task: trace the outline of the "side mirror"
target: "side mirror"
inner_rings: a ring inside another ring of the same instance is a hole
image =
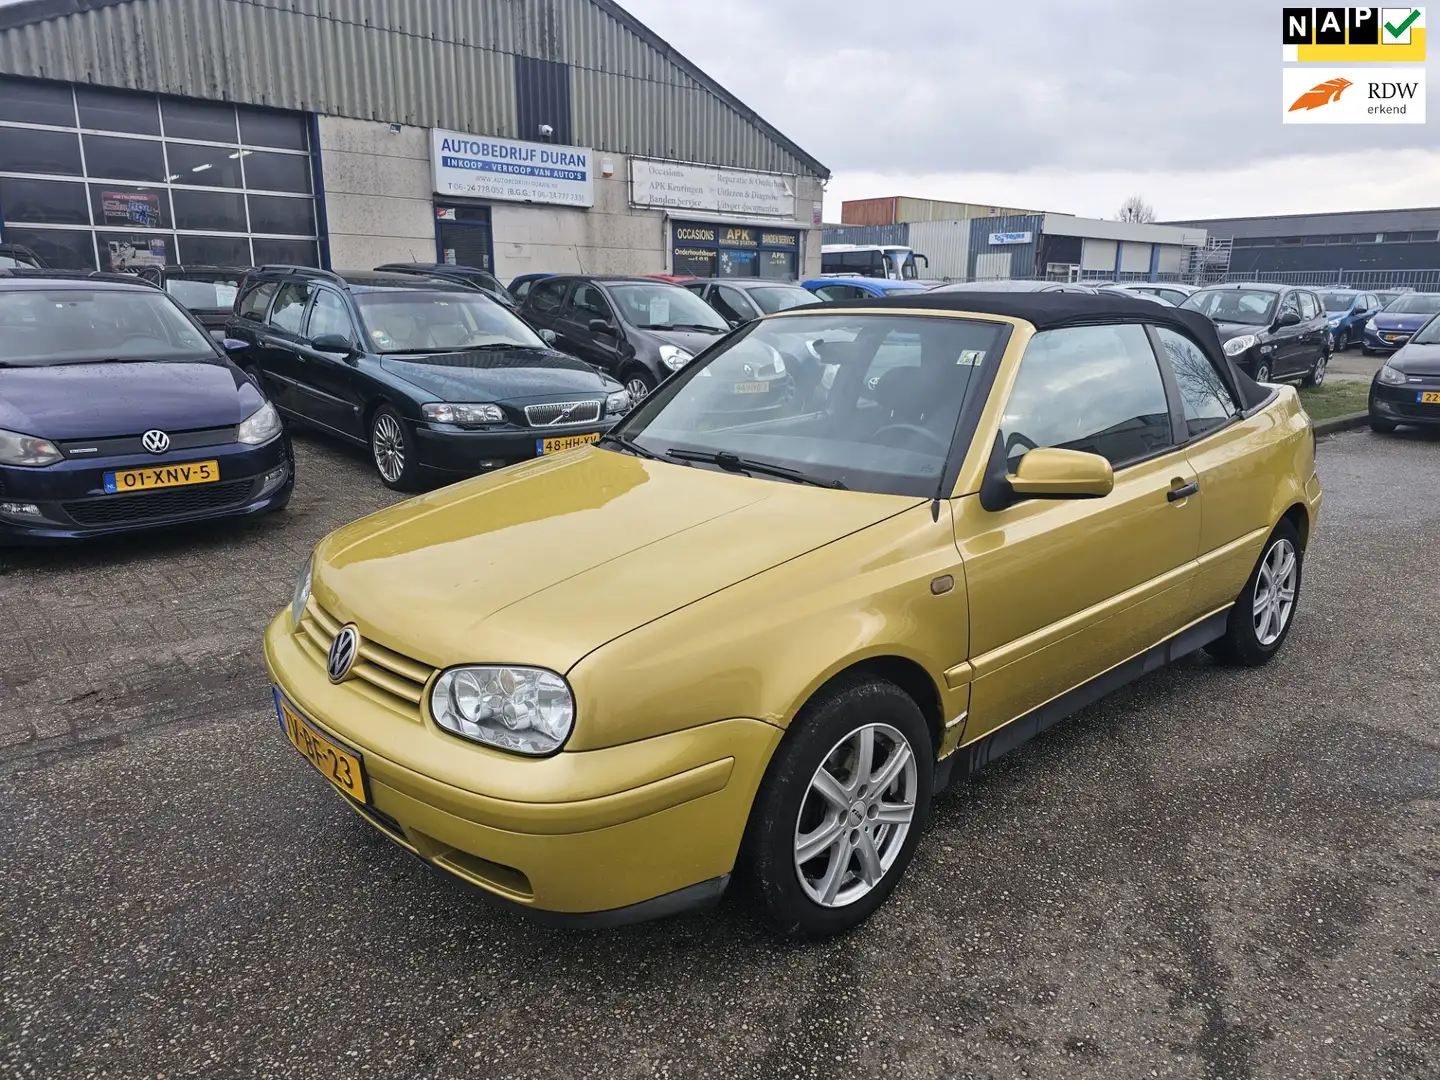
[[[1109,461],[1100,455],[1057,448],[1038,448],[1029,451],[1021,459],[1015,473],[1007,477],[1012,490],[1016,495],[1038,498],[1090,498],[1108,496],[1114,489],[1113,469]]]
[[[613,328],[609,322],[596,318],[590,320],[587,325],[588,330],[593,334],[613,334]]]
[[[1301,320],[1299,314],[1293,311],[1286,311],[1281,313],[1276,322],[1276,328],[1282,328],[1298,324]]]
[[[226,352],[235,352],[248,347],[248,342],[241,339],[237,339],[229,337],[222,337],[221,342],[222,346]]]
[[[354,351],[354,344],[346,336],[339,334],[322,334],[313,339],[310,344],[316,351],[334,354],[349,355]]]
[[[548,345],[553,345],[557,338],[556,332],[548,328],[542,328],[537,331],[539,337]]]

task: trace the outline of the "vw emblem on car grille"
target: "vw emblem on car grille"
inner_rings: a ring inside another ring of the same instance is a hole
[[[157,429],[152,429],[144,433],[142,437],[142,444],[145,449],[153,454],[161,454],[167,451],[170,445],[170,438],[165,432]]]
[[[353,625],[347,625],[341,629],[332,642],[327,657],[327,675],[333,683],[343,682],[350,674],[359,653],[360,641],[358,633]]]

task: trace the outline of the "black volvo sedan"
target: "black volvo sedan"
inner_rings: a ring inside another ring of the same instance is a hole
[[[414,275],[371,272],[340,274],[298,266],[266,266],[248,276],[226,329],[232,354],[287,418],[366,446],[383,483],[398,490],[416,490],[436,478],[458,478],[593,442],[630,408],[631,398],[624,388],[586,363],[558,351],[514,314],[469,286]]]

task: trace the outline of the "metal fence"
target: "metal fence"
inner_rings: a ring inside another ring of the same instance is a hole
[[[1069,274],[1030,275],[1029,279],[1065,280],[1091,284],[1155,281],[1203,285],[1242,282],[1285,284],[1317,288],[1337,288],[1367,290],[1403,290],[1440,293],[1440,269],[1415,269],[1411,270],[1304,271],[1274,272],[1229,270],[1224,272],[1211,271],[1151,274],[1146,272],[1076,271]],[[946,278],[947,282],[964,282],[964,278]]]

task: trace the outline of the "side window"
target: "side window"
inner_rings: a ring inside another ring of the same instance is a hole
[[[239,317],[259,322],[264,322],[270,302],[279,284],[274,281],[263,281],[249,286],[241,298],[237,311]]]
[[[684,284],[685,288],[697,296],[703,299],[703,295],[706,288],[706,283],[702,282]]]
[[[1159,295],[1163,298],[1178,306],[1183,303],[1188,295],[1177,290],[1158,290]]]
[[[352,342],[357,340],[348,310],[342,298],[330,289],[320,289],[317,293],[309,315],[305,337],[312,340],[323,335],[339,335]]]
[[[1201,348],[1187,336],[1167,328],[1157,328],[1157,333],[1174,372],[1180,392],[1189,436],[1193,437],[1222,426],[1240,410],[1219,373]]]
[[[577,285],[571,299],[570,305],[574,312],[574,317],[581,322],[587,322],[592,319],[599,319],[612,324],[614,320],[609,304],[598,287],[587,282]]]
[[[735,322],[742,323],[750,321],[754,316],[749,310],[749,303],[736,289],[725,287],[718,287],[712,297],[711,304],[725,319]]]
[[[1136,324],[1061,328],[1034,335],[1021,361],[1001,425],[1007,461],[1012,472],[1028,449],[1054,447],[1101,454],[1117,467],[1171,447],[1173,440],[1168,404],[1158,364],[1144,329]]]
[[[523,302],[526,297],[529,293],[534,282],[533,278],[518,283],[511,288],[512,295],[517,302]]]
[[[855,298],[862,294],[855,287],[842,285],[833,285],[817,288],[816,293],[822,300],[835,301]]]
[[[568,283],[565,279],[543,279],[536,282],[532,288],[528,300],[528,305],[538,312],[545,314],[552,314],[559,311]]]
[[[268,321],[271,326],[298,335],[300,331],[304,309],[312,287],[306,282],[290,282],[281,286],[278,292]]]
[[[1302,319],[1307,320],[1314,318],[1318,313],[1318,309],[1316,300],[1311,293],[1302,292],[1297,294]]]
[[[1282,313],[1286,311],[1292,311],[1297,315],[1301,314],[1297,292],[1291,292],[1284,297],[1280,309]]]

